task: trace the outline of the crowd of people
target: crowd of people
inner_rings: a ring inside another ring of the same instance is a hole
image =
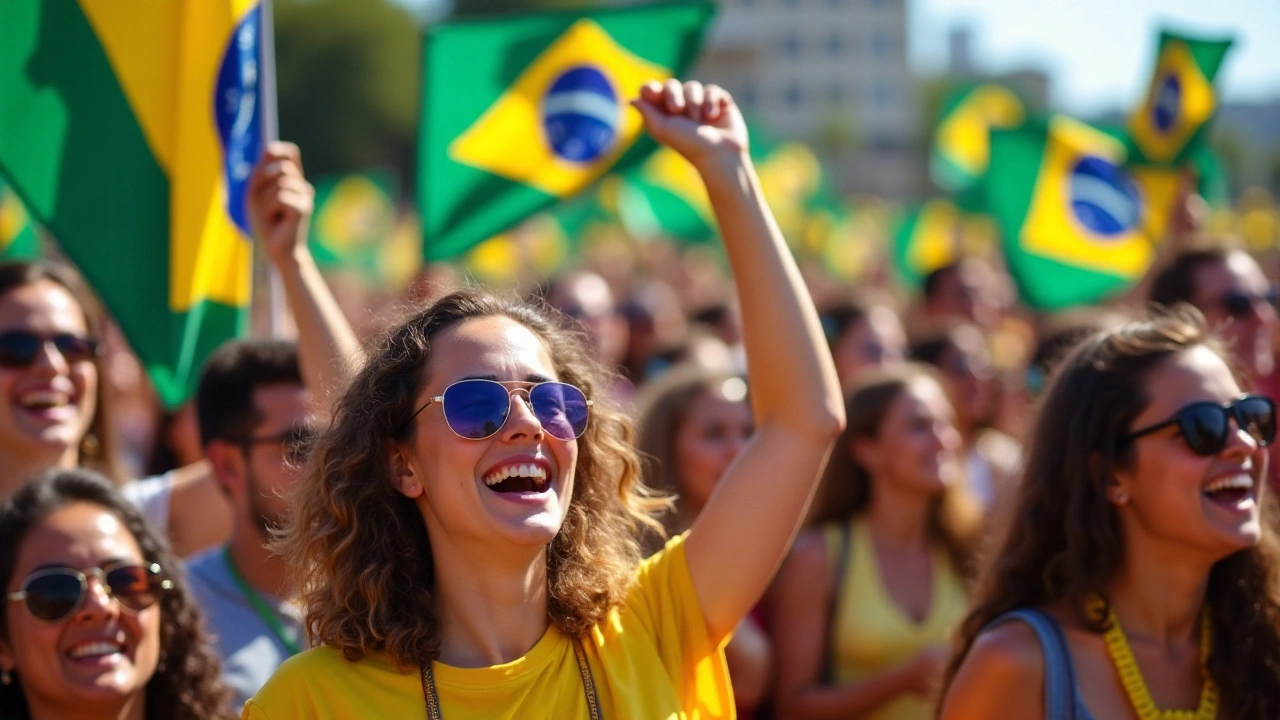
[[[305,245],[313,198],[295,145],[269,144],[248,187],[253,232],[281,281],[298,337],[230,341],[208,359],[192,402],[172,414],[151,410],[119,337],[74,273],[51,262],[0,265],[0,575],[7,601],[0,628],[0,717],[31,718],[652,718],[902,719],[1183,717],[1271,720],[1280,716],[1280,563],[1273,498],[1279,327],[1268,275],[1249,253],[1195,233],[1167,242],[1151,276],[1114,304],[1044,319],[1020,309],[999,263],[972,257],[933,271],[916,298],[819,282],[794,261],[760,192],[744,123],[731,97],[714,85],[650,83],[634,103],[651,135],[692,162],[706,187],[724,242],[724,265],[653,246],[640,264],[588,259],[529,293],[438,285],[373,323],[336,300]]]

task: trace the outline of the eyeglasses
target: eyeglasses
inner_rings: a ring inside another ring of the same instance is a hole
[[[97,577],[108,593],[121,607],[135,613],[149,608],[158,601],[162,592],[172,589],[174,583],[167,578],[158,564],[115,563],[81,571],[70,568],[52,568],[35,571],[25,578],[19,591],[7,594],[8,601],[25,601],[26,607],[33,617],[44,622],[56,623],[72,615],[81,606],[88,591],[88,577]]]
[[[1268,398],[1257,395],[1245,395],[1230,403],[1195,402],[1180,409],[1170,419],[1132,432],[1123,438],[1121,442],[1128,442],[1170,426],[1176,425],[1191,451],[1202,456],[1216,455],[1225,447],[1230,430],[1230,419],[1234,418],[1238,427],[1245,430],[1264,448],[1274,442],[1276,434],[1276,412],[1274,403]]]
[[[1253,314],[1258,304],[1270,305],[1275,303],[1279,294],[1276,289],[1272,288],[1262,295],[1257,295],[1241,292],[1230,292],[1223,295],[1219,300],[1220,305],[1230,317],[1238,319],[1246,318]]]
[[[299,467],[306,464],[314,447],[318,432],[315,428],[307,425],[300,425],[289,429],[277,435],[265,436],[244,436],[227,438],[246,447],[259,444],[275,443],[280,445],[285,462],[292,466]]]
[[[593,403],[575,386],[558,382],[541,382],[528,387],[507,388],[503,383],[482,379],[466,379],[447,386],[443,394],[430,399],[413,414],[414,418],[432,404],[441,403],[446,423],[455,434],[466,439],[480,440],[493,436],[501,430],[510,414],[512,394],[523,393],[527,404],[543,428],[551,436],[561,440],[571,440],[581,436],[586,428]]]
[[[21,368],[30,366],[46,343],[51,343],[70,365],[92,360],[98,355],[99,342],[95,339],[70,333],[57,333],[46,335],[28,331],[17,330],[0,333],[0,367]]]

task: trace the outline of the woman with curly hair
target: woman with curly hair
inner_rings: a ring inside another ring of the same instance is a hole
[[[1063,362],[1049,386],[1031,439],[1026,470],[1010,526],[978,591],[976,605],[964,622],[940,715],[946,720],[991,717],[1057,720],[1178,718],[1268,720],[1280,717],[1280,571],[1272,513],[1264,488],[1266,451],[1275,437],[1275,408],[1269,399],[1244,393],[1222,350],[1206,336],[1202,319],[1194,310],[1179,311],[1091,336]]]
[[[981,510],[964,486],[960,437],[952,409],[938,376],[928,366],[912,364],[865,373],[847,400],[848,425],[828,466],[813,516],[815,528],[799,537],[770,594],[772,627],[778,663],[776,700],[779,719],[853,718],[902,720],[932,718],[934,704],[930,701],[954,631],[967,607],[967,584],[982,517]]]
[[[138,510],[118,494],[106,479],[88,470],[60,470],[43,475],[22,488],[0,508],[0,578],[7,598],[0,633],[0,709],[4,718],[46,720],[69,717],[120,720],[215,720],[232,716],[226,709],[229,693],[219,681],[219,662],[203,631],[200,614],[187,592],[175,557],[146,524]]]
[[[844,422],[838,387],[812,303],[763,198],[748,152],[745,123],[727,93],[711,85],[650,82],[635,102],[651,135],[689,159],[707,186],[740,291],[757,430],[690,529],[643,563],[640,532],[669,501],[642,485],[631,423],[600,394],[605,379],[580,341],[541,309],[468,290],[450,295],[403,321],[373,352],[340,402],[297,493],[292,516],[279,545],[293,567],[314,648],[288,660],[246,708],[246,719],[394,717],[465,718],[724,718],[734,712],[722,645],[762,593],[796,531],[831,443]]]

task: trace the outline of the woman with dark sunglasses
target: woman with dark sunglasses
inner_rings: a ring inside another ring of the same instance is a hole
[[[812,303],[766,205],[748,153],[746,126],[729,95],[715,86],[648,83],[634,103],[651,135],[689,159],[708,188],[739,289],[757,430],[689,530],[643,563],[640,532],[669,501],[642,485],[632,423],[600,391],[605,377],[580,340],[542,309],[471,290],[454,293],[410,316],[375,349],[338,405],[294,499],[294,512],[279,546],[293,567],[314,648],[288,660],[246,708],[246,719],[383,717],[474,718],[727,718],[734,712],[722,645],[758,599],[796,531],[828,450],[843,422],[838,384]]]
[[[1275,438],[1275,408],[1267,398],[1244,394],[1221,349],[1206,337],[1201,315],[1183,308],[1173,314],[1127,325],[1090,337],[1064,361],[1051,382],[1031,438],[1025,474],[1009,528],[980,585],[976,606],[963,624],[941,712],[943,720],[994,717],[1081,720],[1091,718],[1167,718],[1270,720],[1280,716],[1280,569],[1271,499],[1265,490],[1266,448]]]
[[[69,718],[124,720],[214,720],[230,716],[226,708],[228,692],[220,682],[218,660],[202,631],[199,612],[189,597],[177,569],[178,561],[149,528],[137,510],[102,477],[87,470],[52,471],[27,485],[0,507],[0,580],[5,602],[0,631],[0,717],[22,720]]]

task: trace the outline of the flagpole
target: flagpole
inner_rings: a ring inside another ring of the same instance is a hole
[[[272,0],[261,0],[260,5],[261,21],[260,25],[262,62],[261,71],[262,95],[262,129],[264,145],[278,139],[279,135],[276,90],[276,78],[273,11]],[[280,273],[268,263],[269,334],[274,337],[282,337],[285,332],[287,311]]]

